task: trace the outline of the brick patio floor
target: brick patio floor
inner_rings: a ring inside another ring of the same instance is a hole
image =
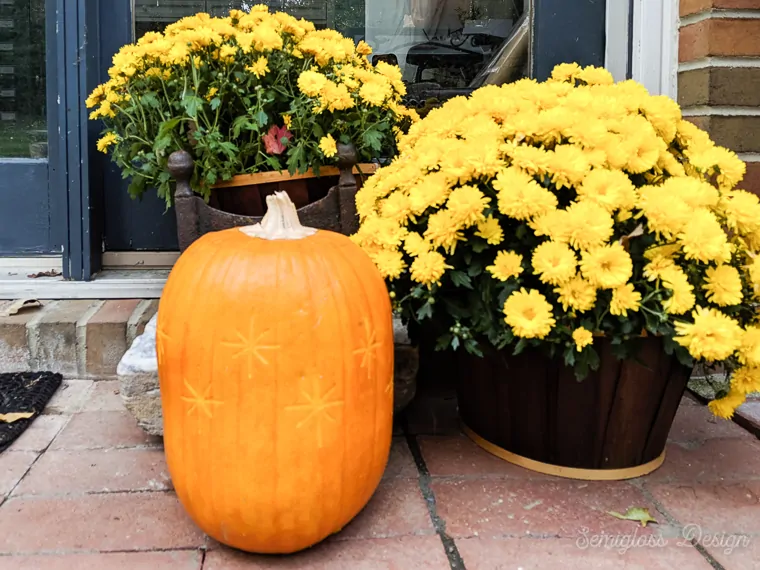
[[[671,435],[666,464],[651,476],[628,482],[599,483],[562,480],[529,472],[488,455],[459,434],[451,400],[417,400],[408,411],[405,430],[398,429],[385,477],[371,503],[343,532],[307,552],[288,557],[261,557],[234,552],[204,536],[184,513],[172,491],[160,441],[143,434],[122,407],[115,382],[67,381],[45,412],[10,449],[0,455],[0,570],[164,570],[232,570],[265,568],[351,570],[467,569],[472,570],[520,569],[711,569],[747,570],[760,568],[760,441],[734,423],[714,421],[704,407],[685,397]],[[605,513],[646,506],[659,523],[645,528]],[[653,541],[626,549],[624,540]]]

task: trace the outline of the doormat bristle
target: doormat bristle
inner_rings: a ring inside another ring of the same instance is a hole
[[[0,421],[0,453],[9,447],[32,423],[39,416],[62,382],[61,374],[49,372],[24,372],[20,373],[0,373],[0,414],[33,414],[29,417],[10,422]]]

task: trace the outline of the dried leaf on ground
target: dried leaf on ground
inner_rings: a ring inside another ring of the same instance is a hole
[[[0,414],[0,422],[8,423],[12,423],[19,420],[31,418],[35,414],[32,412],[13,412],[15,413]]]
[[[640,508],[634,507],[628,509],[625,514],[623,514],[613,511],[608,512],[608,514],[620,519],[640,522],[642,527],[645,527],[649,523],[657,523],[646,508]]]

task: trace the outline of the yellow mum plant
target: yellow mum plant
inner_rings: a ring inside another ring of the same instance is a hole
[[[682,118],[678,105],[665,96],[652,96],[635,81],[614,82],[607,70],[562,63],[545,83],[526,79],[511,84],[483,87],[468,97],[454,98],[413,126],[399,144],[400,155],[368,181],[356,197],[362,225],[353,238],[372,257],[387,281],[397,308],[412,328],[436,331],[439,349],[465,349],[480,356],[484,349],[512,347],[515,355],[530,346],[543,347],[549,357],[559,357],[582,378],[598,367],[600,338],[609,339],[618,358],[626,358],[644,334],[662,337],[664,350],[689,367],[697,363],[721,364],[734,375],[710,407],[718,416],[729,417],[749,392],[760,391],[760,325],[756,311],[760,285],[760,202],[755,195],[736,188],[746,169],[734,153],[715,145],[706,133]]]
[[[234,9],[227,18],[213,18],[203,12],[169,25],[163,33],[148,33],[133,44],[124,46],[114,57],[109,80],[95,89],[86,101],[92,119],[102,119],[106,128],[97,148],[109,154],[131,181],[130,194],[138,197],[150,186],[171,203],[170,176],[165,167],[169,155],[180,148],[194,154],[196,166],[192,189],[208,197],[211,185],[239,174],[287,168],[292,174],[338,161],[336,143],[354,143],[363,162],[396,154],[396,136],[418,117],[400,104],[406,90],[398,67],[383,62],[373,67],[367,57],[372,50],[364,41],[357,44],[333,30],[316,30],[313,23],[258,5],[247,13]]]

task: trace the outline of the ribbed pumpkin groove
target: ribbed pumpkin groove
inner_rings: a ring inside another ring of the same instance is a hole
[[[170,274],[159,306],[157,344],[167,463],[179,500],[199,527],[218,541],[243,550],[265,553],[290,553],[309,547],[343,528],[365,506],[376,489],[386,465],[391,442],[393,397],[393,336],[390,303],[385,284],[371,260],[345,236],[323,231],[298,239],[261,239],[233,229],[205,235],[185,251]]]

